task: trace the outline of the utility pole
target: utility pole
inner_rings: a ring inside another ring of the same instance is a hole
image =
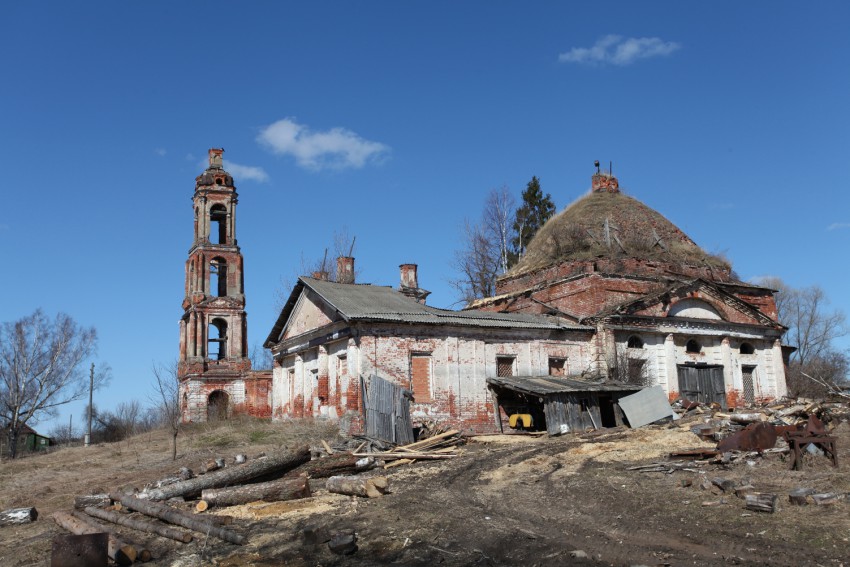
[[[90,446],[92,427],[92,415],[93,393],[94,372],[95,368],[95,364],[92,362],[90,370],[90,390],[89,395],[88,418],[88,431],[85,437],[85,441],[84,445],[87,447]]]

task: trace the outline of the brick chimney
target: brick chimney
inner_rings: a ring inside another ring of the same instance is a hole
[[[329,280],[329,273],[326,271],[315,271],[311,274],[313,278],[318,280],[327,281]]]
[[[337,258],[337,283],[347,283],[351,284],[355,283],[354,261],[354,257],[341,256]]]
[[[618,179],[610,173],[598,172],[592,176],[592,192],[600,192],[619,193]]]
[[[404,295],[413,299],[422,304],[425,304],[427,296],[431,293],[418,287],[417,264],[400,264],[400,286],[399,291]]]
[[[400,271],[401,288],[418,288],[417,268],[417,264],[403,264],[399,265]]]
[[[223,156],[224,148],[210,148],[209,151],[209,168],[214,169],[223,169]]]

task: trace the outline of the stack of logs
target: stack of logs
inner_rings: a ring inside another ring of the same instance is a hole
[[[362,476],[358,474],[380,465],[387,467],[423,460],[452,458],[458,455],[457,445],[462,442],[458,431],[451,430],[408,445],[377,452],[362,452],[368,443],[363,443],[353,452],[335,450],[323,441],[325,456],[311,460],[311,450],[306,446],[275,455],[262,455],[250,460],[243,455],[237,455],[232,466],[225,466],[224,459],[215,459],[207,463],[203,474],[195,475],[184,466],[176,475],[151,483],[138,493],[114,492],[76,497],[74,511],[53,513],[53,519],[58,525],[75,534],[109,533],[108,554],[117,564],[126,565],[150,559],[150,552],[118,537],[110,527],[100,524],[98,520],[186,543],[192,541],[193,533],[173,527],[177,526],[238,545],[245,544],[246,537],[228,526],[233,519],[226,516],[199,514],[212,508],[237,505],[257,501],[275,502],[311,497],[310,479],[327,479],[325,486],[329,492],[372,498],[381,496],[389,490],[389,482],[385,476]],[[188,501],[194,502],[194,511],[185,508]],[[156,520],[144,519],[144,515]]]

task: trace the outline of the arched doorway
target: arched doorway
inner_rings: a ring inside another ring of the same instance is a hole
[[[211,393],[208,398],[207,413],[207,421],[218,421],[228,419],[229,396],[225,391],[217,390]]]

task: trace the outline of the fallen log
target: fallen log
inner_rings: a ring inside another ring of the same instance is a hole
[[[110,494],[112,498],[118,500],[126,507],[173,524],[182,526],[204,534],[209,534],[234,544],[241,545],[245,544],[245,537],[230,530],[225,529],[206,519],[192,516],[161,503],[136,498],[132,496],[124,496],[117,494]]]
[[[16,508],[10,509],[0,512],[0,526],[25,524],[35,521],[39,515],[35,507],[25,507],[23,508]]]
[[[87,507],[106,507],[111,505],[112,501],[108,494],[94,494],[90,495],[85,495],[75,496],[74,501],[74,508],[80,510],[81,510]]]
[[[364,457],[346,453],[338,453],[331,456],[321,458],[309,461],[286,473],[285,478],[294,478],[302,474],[306,474],[310,478],[327,478],[334,476],[358,473],[371,469],[375,466],[375,460],[370,457]]]
[[[108,535],[108,556],[119,565],[132,565],[137,557],[137,552],[134,546],[125,543],[107,530],[103,530],[64,511],[57,511],[52,516],[54,520],[59,526],[76,535],[83,535],[106,532]]]
[[[820,494],[812,494],[811,497],[815,504],[819,506],[834,504],[844,499],[844,495],[839,493],[822,493]]]
[[[306,445],[291,452],[276,456],[270,456],[246,463],[238,467],[224,469],[188,480],[182,481],[159,488],[146,491],[145,496],[152,500],[165,500],[177,496],[182,496],[186,497],[199,495],[202,490],[242,484],[252,479],[273,473],[284,473],[310,460],[310,451]]]
[[[357,496],[373,498],[380,497],[386,492],[388,485],[387,477],[374,477],[368,478],[353,476],[335,476],[329,478],[326,482],[326,487],[329,492]]]
[[[750,510],[762,512],[773,513],[777,511],[778,495],[770,493],[753,493],[745,496],[745,507]]]
[[[409,452],[391,452],[369,453],[354,453],[354,456],[361,457],[372,457],[378,459],[388,460],[393,459],[406,459],[429,460],[433,460],[453,458],[458,456],[457,454],[447,453],[438,453],[434,452],[428,453],[420,453],[411,451]]]
[[[207,473],[215,471],[225,467],[225,460],[222,458],[215,458],[207,462],[205,466],[205,472]]]
[[[136,518],[113,511],[92,507],[88,507],[83,510],[88,515],[120,525],[126,526],[135,530],[149,533],[153,533],[161,536],[185,543],[191,542],[193,537],[190,533],[167,526]]]
[[[201,500],[196,507],[196,511],[203,512],[211,506],[231,506],[259,500],[270,502],[291,500],[309,497],[311,494],[307,474],[303,474],[294,478],[285,478],[274,481],[232,487],[213,489],[206,489],[202,491]]]

